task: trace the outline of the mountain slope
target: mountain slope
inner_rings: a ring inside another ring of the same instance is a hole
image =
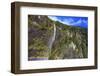
[[[63,24],[62,23],[53,21],[46,16],[33,15],[29,15],[28,18],[28,56],[29,60],[42,60],[59,59],[65,59],[82,58],[87,58],[88,51],[87,48],[88,44],[86,43],[88,42],[87,39],[87,29],[83,28],[70,26]]]

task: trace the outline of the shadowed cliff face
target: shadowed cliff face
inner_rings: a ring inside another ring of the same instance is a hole
[[[87,58],[88,50],[87,45],[88,47],[87,41],[88,43],[87,38],[87,29],[78,27],[74,27],[63,24],[62,23],[53,21],[46,16],[33,15],[29,15],[28,18],[28,60],[48,60],[53,59],[51,60],[56,59],[68,59],[83,58]]]

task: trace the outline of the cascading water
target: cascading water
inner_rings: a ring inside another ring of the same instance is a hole
[[[48,45],[49,48],[48,53],[49,54],[51,53],[52,46],[55,40],[56,34],[56,25],[54,23],[53,28],[53,33],[49,40]],[[30,60],[48,60],[48,57],[44,57],[46,58],[30,58]],[[48,55],[48,56],[49,56],[49,55]]]
[[[49,41],[49,50],[50,48],[49,52],[51,52],[51,50],[54,40],[55,42],[56,32],[56,25],[54,23],[53,28],[54,26],[53,33],[53,34]]]

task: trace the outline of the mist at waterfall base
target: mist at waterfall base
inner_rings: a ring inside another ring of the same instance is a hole
[[[48,16],[49,18],[55,21],[62,22],[60,23],[66,24],[70,26],[76,26],[84,28],[88,28],[88,17],[82,17],[68,16]]]

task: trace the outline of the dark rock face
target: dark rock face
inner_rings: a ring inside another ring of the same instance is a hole
[[[84,28],[70,26],[63,24],[62,23],[53,21],[46,16],[33,15],[29,15],[28,18],[28,54],[29,60],[45,60],[62,59],[68,59],[83,58],[87,58],[88,52],[88,47],[87,32],[88,30]]]

